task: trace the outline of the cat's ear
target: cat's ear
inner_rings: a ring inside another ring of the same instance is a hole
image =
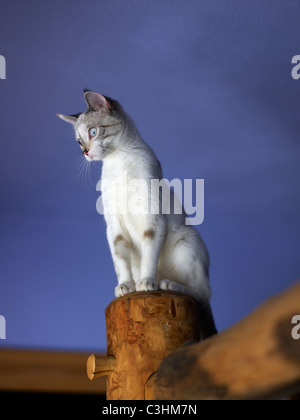
[[[105,108],[109,110],[110,108],[111,110],[111,106],[107,99],[102,95],[91,91],[85,91],[84,93],[84,97],[89,109],[93,110],[94,111],[98,111],[101,109]]]
[[[78,117],[80,114],[72,115],[65,115],[57,113],[56,115],[63,120],[73,125],[75,125],[76,121],[77,121]]]

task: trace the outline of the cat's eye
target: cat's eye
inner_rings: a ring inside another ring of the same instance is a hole
[[[82,141],[81,143],[80,139],[77,139],[78,142],[81,147],[82,145]]]
[[[97,134],[97,128],[93,127],[94,128],[90,128],[89,133],[90,137],[92,137],[92,138],[96,136]]]

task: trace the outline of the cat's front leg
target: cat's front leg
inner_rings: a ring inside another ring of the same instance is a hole
[[[157,271],[158,262],[164,238],[165,234],[165,222],[163,219],[154,225],[156,226],[152,227],[143,231],[143,236],[141,244],[141,257],[140,276],[140,280],[136,284],[136,291],[150,291],[158,289],[158,285],[156,281]]]
[[[130,249],[131,245],[130,243],[121,232],[121,230],[118,230],[118,233],[114,232],[111,228],[107,228],[107,236],[114,264],[114,265],[118,280],[118,285],[115,289],[115,296],[119,297],[136,291],[136,286],[132,276],[130,262]]]

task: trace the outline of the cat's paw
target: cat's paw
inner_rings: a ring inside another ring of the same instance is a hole
[[[118,285],[115,289],[115,296],[118,297],[123,296],[129,293],[132,293],[136,291],[136,287],[134,282],[132,281],[128,281]]]
[[[155,280],[154,280],[150,278],[146,278],[142,280],[141,280],[136,283],[136,291],[149,291],[158,290],[158,286]]]
[[[159,288],[160,290],[171,291],[180,292],[184,292],[185,288],[181,285],[175,282],[170,280],[164,279],[159,284]]]

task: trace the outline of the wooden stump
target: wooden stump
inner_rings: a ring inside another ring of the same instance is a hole
[[[160,364],[165,357],[189,340],[200,340],[200,330],[199,315],[196,301],[188,296],[172,292],[160,292],[142,292],[134,293],[113,300],[106,309],[107,345],[107,357],[98,360],[91,356],[88,364],[89,378],[103,374],[107,374],[107,400],[145,400],[145,384],[152,374],[156,372]]]

